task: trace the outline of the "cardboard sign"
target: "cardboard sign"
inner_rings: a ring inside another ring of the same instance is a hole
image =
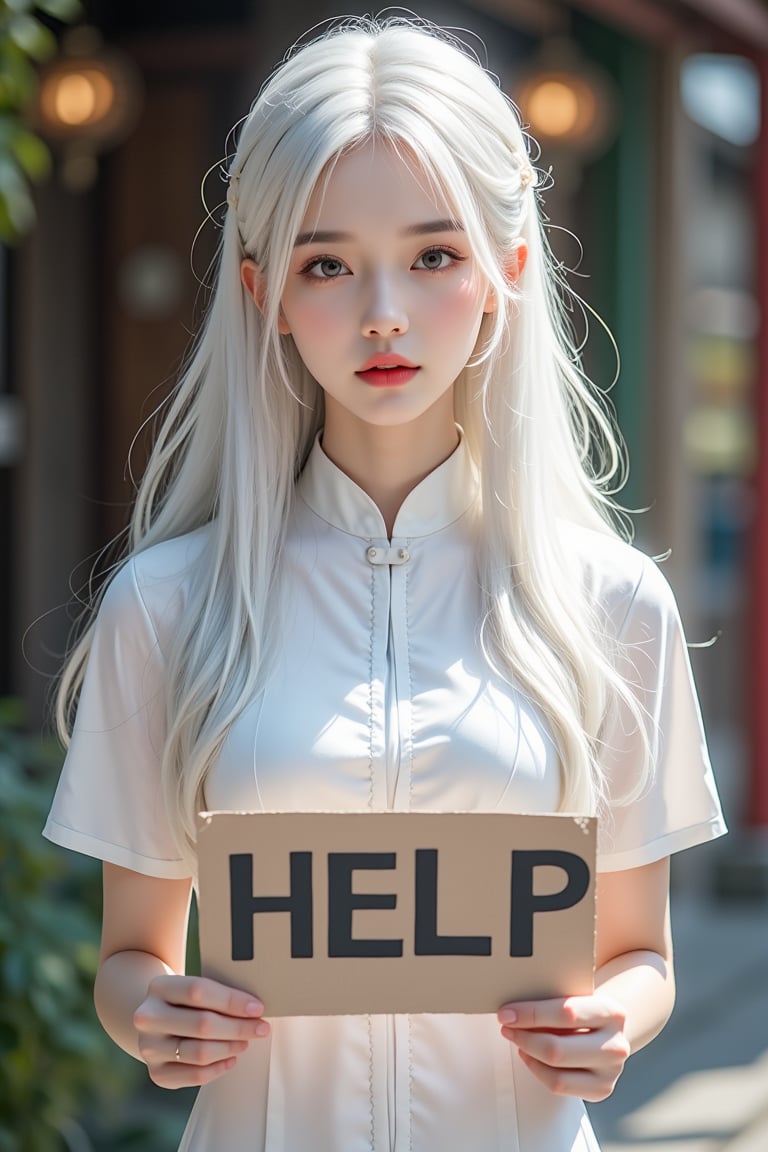
[[[266,1016],[401,1013],[492,1013],[509,1000],[585,994],[593,989],[595,915],[594,896],[595,820],[573,816],[394,812],[368,813],[202,813],[198,830],[200,938],[203,973],[261,997]]]

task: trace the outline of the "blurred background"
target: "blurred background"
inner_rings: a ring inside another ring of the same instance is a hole
[[[633,511],[638,546],[658,557],[678,596],[691,650],[718,781],[732,833],[725,841],[675,860],[674,883],[680,976],[679,1008],[663,1037],[633,1061],[614,1098],[592,1111],[607,1149],[754,1152],[768,1148],[768,916],[768,336],[761,322],[768,298],[768,4],[762,0],[423,0],[417,13],[462,32],[513,98],[539,146],[551,246],[592,310],[585,362],[594,381],[608,389],[617,371],[611,331],[621,352],[621,371],[611,393],[632,463],[622,502]],[[311,0],[45,0],[0,0],[0,461],[0,886],[0,1152],[173,1147],[190,1099],[153,1090],[129,1059],[101,1040],[89,1000],[97,937],[99,869],[43,845],[38,836],[61,757],[48,738],[50,691],[72,628],[71,589],[83,589],[99,550],[123,530],[148,438],[138,432],[166,395],[207,302],[206,275],[216,247],[225,189],[218,166],[232,146],[229,129],[247,110],[262,81],[299,35],[328,17],[371,8]]]

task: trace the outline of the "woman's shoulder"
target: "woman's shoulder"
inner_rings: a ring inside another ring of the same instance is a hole
[[[211,525],[205,525],[193,531],[152,545],[131,555],[122,564],[108,584],[99,611],[99,620],[113,627],[128,628],[141,625],[148,626],[162,645],[163,634],[170,634],[184,609],[195,572],[210,543]]]
[[[198,563],[210,545],[214,525],[208,523],[191,532],[159,542],[139,552],[133,554],[128,563],[132,566],[136,581],[143,590],[150,590],[155,587],[176,586],[190,581]]]
[[[649,612],[658,616],[677,611],[673,593],[667,580],[656,561],[634,545],[629,543],[610,531],[603,532],[565,523],[563,537],[570,557],[575,559],[580,568],[585,593],[589,601],[603,610],[619,629],[631,614]]]

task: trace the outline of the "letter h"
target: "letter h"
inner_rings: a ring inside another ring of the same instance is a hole
[[[253,855],[246,853],[230,855],[231,954],[233,960],[252,960],[254,956],[254,932],[253,917],[256,913],[275,912],[289,912],[291,921],[291,958],[312,958],[313,951],[312,852],[290,852],[290,896],[254,896],[253,891]]]

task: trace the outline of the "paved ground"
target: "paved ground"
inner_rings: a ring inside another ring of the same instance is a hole
[[[648,1047],[633,1057],[611,1099],[589,1109],[604,1152],[768,1152],[768,903],[725,904],[688,894],[674,899],[673,914],[678,990],[675,1012],[663,1033]]]

